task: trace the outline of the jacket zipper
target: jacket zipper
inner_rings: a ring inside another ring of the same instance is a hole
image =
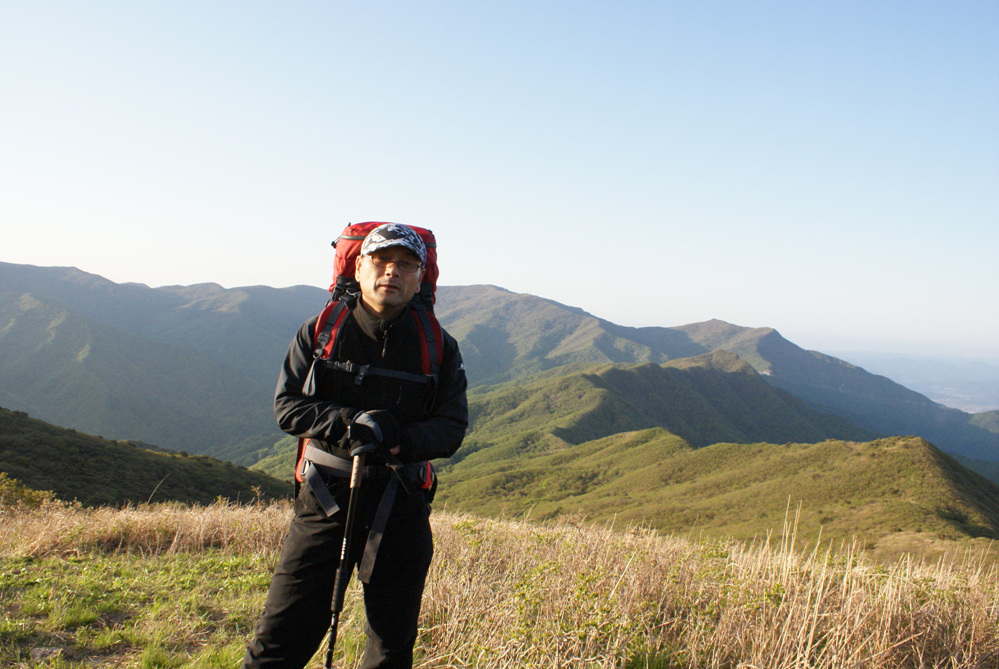
[[[387,347],[389,331],[394,325],[394,323],[384,330],[382,334],[382,339],[381,360],[384,364],[387,354]]]

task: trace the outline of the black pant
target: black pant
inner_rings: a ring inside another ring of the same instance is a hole
[[[330,627],[333,584],[340,557],[348,496],[346,480],[334,480],[330,486],[341,510],[328,518],[308,485],[304,485],[295,503],[295,515],[284,543],[254,640],[248,648],[243,665],[244,669],[268,668],[301,669],[312,656]],[[422,500],[417,501],[400,490],[388,520],[369,582],[363,586],[367,641],[361,666],[365,669],[376,667],[411,667],[423,589],[433,552],[433,545],[427,506]],[[357,520],[358,532],[352,543],[358,558],[363,551],[371,519],[384,487],[383,479],[362,489],[361,506]]]

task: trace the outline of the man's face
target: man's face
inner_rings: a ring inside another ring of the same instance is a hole
[[[355,276],[360,286],[362,299],[368,308],[382,318],[392,317],[405,307],[418,291],[423,274],[423,270],[418,256],[404,247],[394,246],[379,250],[367,256],[357,257]]]

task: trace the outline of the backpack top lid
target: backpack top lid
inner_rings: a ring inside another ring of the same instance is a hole
[[[333,281],[329,288],[332,302],[346,296],[359,294],[360,288],[355,277],[356,258],[359,256],[364,239],[374,229],[387,223],[372,221],[348,225],[332,244],[335,247]],[[418,296],[427,308],[432,309],[436,299],[436,290],[439,273],[437,262],[437,246],[433,231],[415,226],[408,226],[420,236],[426,248],[425,271]]]

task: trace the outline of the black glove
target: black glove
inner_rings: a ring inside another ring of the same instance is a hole
[[[348,429],[348,436],[351,450],[366,444],[373,443],[386,450],[390,450],[399,445],[400,433],[400,428],[394,416],[388,410],[374,410],[361,413],[354,417]]]
[[[337,422],[343,429],[346,432],[354,418],[363,412],[361,410],[353,407],[343,407],[337,411]]]

